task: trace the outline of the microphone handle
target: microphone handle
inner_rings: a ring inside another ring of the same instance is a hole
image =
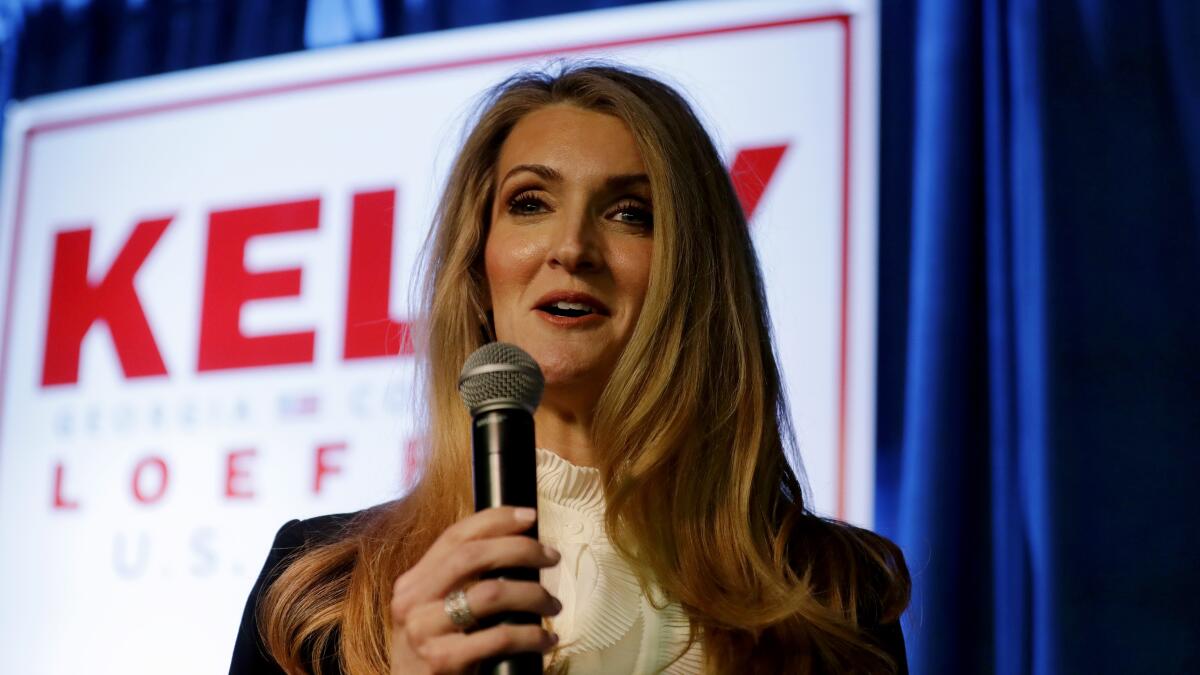
[[[537,507],[535,438],[532,414],[522,408],[515,406],[493,408],[474,414],[472,422],[472,442],[475,504],[476,511],[497,506],[516,506]],[[529,652],[490,659],[482,662],[480,672],[490,675],[540,675],[543,671],[541,653]],[[521,612],[504,612],[481,619],[477,629],[483,629],[503,623],[540,625],[541,617],[535,613]],[[538,582],[539,570],[530,568],[507,568],[484,573],[483,577]],[[537,522],[521,534],[537,540]]]

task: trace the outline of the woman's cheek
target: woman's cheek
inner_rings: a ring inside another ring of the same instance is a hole
[[[509,332],[512,322],[521,309],[522,298],[537,271],[541,261],[536,242],[527,237],[515,236],[509,227],[500,226],[492,230],[485,248],[485,269],[497,331],[501,333]]]

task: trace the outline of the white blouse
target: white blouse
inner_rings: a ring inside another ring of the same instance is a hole
[[[690,626],[685,611],[675,602],[659,610],[643,594],[635,575],[610,542],[604,530],[605,503],[598,469],[575,466],[551,451],[537,449],[539,538],[563,554],[557,566],[541,570],[541,583],[563,603],[563,610],[550,622],[560,638],[557,651],[546,658],[547,667],[566,661],[570,675],[609,673],[688,675],[701,673],[703,657],[699,642],[693,644],[684,655],[662,671],[686,646]]]

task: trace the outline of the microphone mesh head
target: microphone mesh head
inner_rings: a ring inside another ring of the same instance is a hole
[[[535,360],[519,347],[508,343],[494,342],[483,345],[469,356],[464,365],[459,381],[459,390],[464,402],[473,414],[484,405],[509,403],[517,405],[531,412],[536,409],[543,392],[544,378]]]

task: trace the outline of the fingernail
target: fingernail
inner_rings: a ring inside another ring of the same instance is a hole
[[[559,640],[559,637],[557,633],[549,633],[549,643],[552,645],[557,644]]]
[[[543,545],[544,552],[546,556],[552,560],[557,561],[560,557],[560,553],[553,548],[547,545]]]
[[[563,606],[560,600],[556,598],[552,598],[553,602],[554,611],[556,614],[560,612]]]
[[[535,509],[527,507],[519,507],[521,508],[516,508],[514,513],[516,520],[527,523],[531,523],[536,520],[537,514]]]

